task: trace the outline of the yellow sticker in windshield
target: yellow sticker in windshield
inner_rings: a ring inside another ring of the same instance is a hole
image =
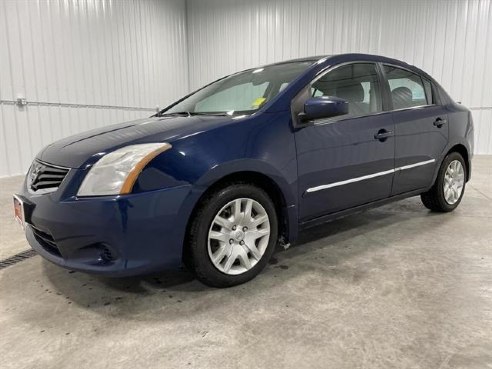
[[[258,97],[260,98],[255,99],[252,104],[252,107],[256,109],[258,108],[265,102],[266,98],[262,97]]]

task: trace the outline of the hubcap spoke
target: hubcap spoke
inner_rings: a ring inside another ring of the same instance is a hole
[[[254,267],[263,256],[268,246],[270,239],[270,223],[268,215],[264,207],[258,202],[250,198],[237,198],[226,204],[216,215],[210,227],[208,234],[208,251],[210,259],[215,267],[220,271],[229,275],[236,275],[244,273]]]
[[[252,219],[250,224],[251,228],[255,228],[262,224],[268,220],[268,216],[267,215],[263,215],[263,216],[256,217],[255,219]]]
[[[255,259],[259,261],[260,260],[262,255],[258,249],[253,243],[249,242],[250,243],[246,243],[246,245],[248,249],[251,253]]]
[[[224,242],[228,242],[228,238],[227,234],[221,233],[223,232],[211,231],[209,235],[210,238],[213,239]]]
[[[233,205],[234,213],[233,212],[234,219],[233,223],[240,223],[242,219],[244,216],[245,215],[241,213],[241,203],[242,203],[241,199],[236,199],[234,202],[234,207]]]
[[[232,254],[226,257],[226,261],[223,267],[224,272],[227,273],[229,272],[235,261],[237,257],[236,253],[233,252]]]
[[[255,240],[262,237],[266,236],[270,234],[270,230],[268,229],[261,229],[259,230],[252,231],[251,230],[250,235],[253,240]]]
[[[238,252],[238,258],[242,266],[247,270],[251,269],[252,265],[247,253],[247,252],[243,249]]]
[[[231,248],[227,245],[224,245],[219,248],[219,250],[214,254],[213,255],[213,262],[216,263],[220,263],[226,255],[230,249]]]
[[[251,215],[253,203],[253,200],[249,199],[246,201],[246,205],[244,213],[244,219],[247,220],[251,220]]]
[[[215,223],[222,227],[228,229],[226,230],[231,230],[233,225],[232,222],[227,219],[224,218],[219,215],[218,214],[214,220],[214,224]]]

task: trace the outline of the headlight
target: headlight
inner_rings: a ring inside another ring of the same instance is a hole
[[[148,144],[137,144],[124,147],[107,154],[97,161],[95,165],[90,169],[78,191],[78,196],[94,196],[124,194],[130,193],[137,178],[140,173],[149,162],[159,154],[173,147],[167,143],[150,143]]]

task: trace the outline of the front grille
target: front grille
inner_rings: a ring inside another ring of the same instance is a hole
[[[45,250],[57,256],[61,256],[61,255],[53,237],[48,233],[42,231],[35,227],[31,225],[31,227],[33,234],[36,239],[41,245]]]
[[[49,164],[36,160],[32,164],[27,176],[27,180],[29,189],[35,192],[40,192],[44,193],[56,191],[69,171],[69,169]]]

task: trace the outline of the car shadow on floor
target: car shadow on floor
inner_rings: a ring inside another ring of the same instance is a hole
[[[138,277],[116,278],[101,277],[65,270],[45,261],[43,265],[43,273],[50,281],[57,294],[61,294],[78,305],[90,309],[112,306],[111,310],[98,309],[100,313],[117,314],[133,314],[150,309],[156,306],[167,306],[178,303],[182,306],[194,300],[207,300],[211,294],[217,303],[227,304],[230,296],[241,298],[277,287],[279,283],[287,283],[287,280],[311,271],[317,265],[322,268],[321,264],[314,263],[310,269],[296,267],[296,263],[306,263],[306,259],[324,258],[323,265],[335,266],[363,253],[370,253],[372,249],[382,247],[391,247],[391,243],[387,243],[377,235],[384,234],[386,228],[401,224],[402,237],[412,237],[416,230],[407,229],[411,223],[429,221],[437,215],[428,212],[419,204],[407,201],[353,215],[311,228],[301,234],[298,242],[287,250],[278,250],[273,256],[269,266],[255,279],[243,285],[227,289],[214,289],[201,284],[185,269]],[[322,269],[323,275],[330,279],[330,269]],[[282,272],[290,268],[288,273]]]

